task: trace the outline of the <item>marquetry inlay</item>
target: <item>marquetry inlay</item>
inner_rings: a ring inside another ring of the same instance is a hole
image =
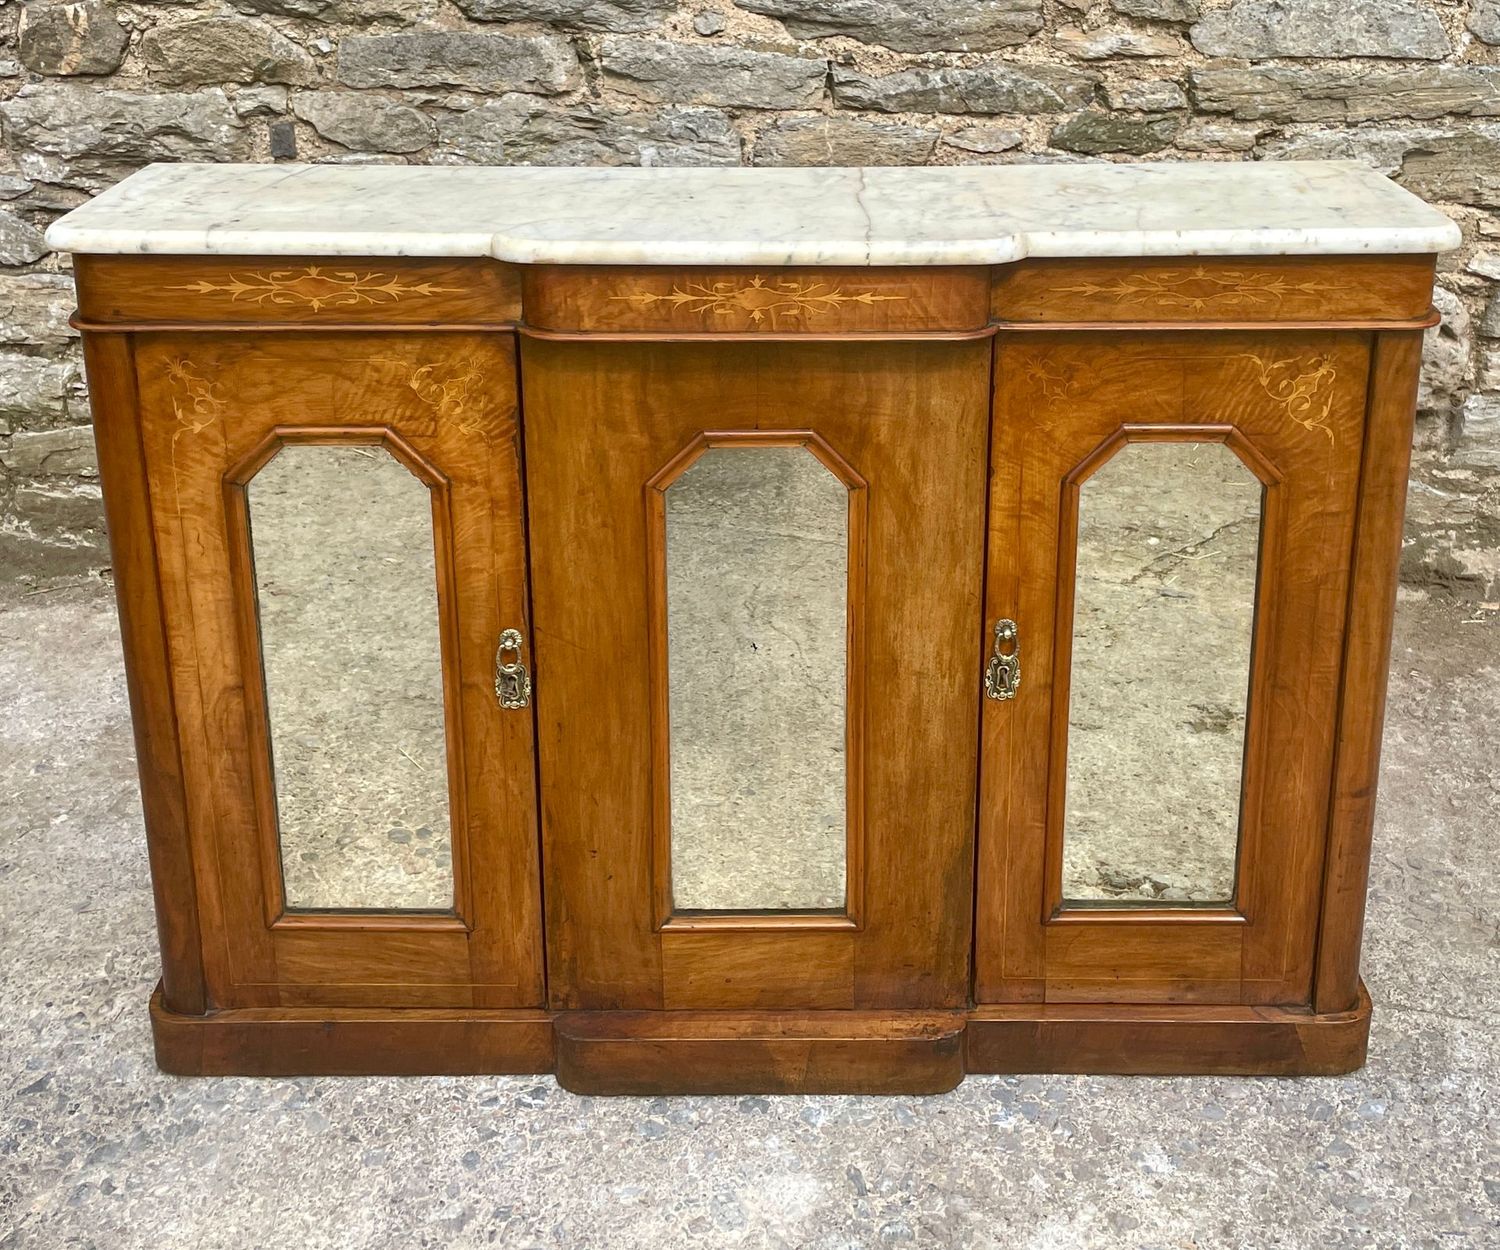
[[[1257,382],[1266,395],[1282,407],[1288,418],[1309,431],[1321,432],[1332,446],[1336,440],[1329,421],[1333,399],[1331,388],[1337,377],[1337,370],[1328,356],[1320,354],[1269,361],[1259,355],[1242,352],[1241,358],[1253,362],[1257,375]]]
[[[481,366],[472,356],[442,365],[428,364],[417,368],[408,380],[408,386],[425,403],[435,409],[439,418],[450,421],[465,433],[483,435],[486,431],[478,410],[475,391],[481,382]]]
[[[234,302],[288,306],[304,306],[315,312],[329,308],[395,303],[407,297],[462,293],[461,288],[440,286],[430,281],[408,282],[396,274],[370,270],[331,269],[316,265],[293,269],[248,271],[167,288],[201,294],[225,294]]]
[[[1178,308],[1201,313],[1222,305],[1277,306],[1290,295],[1316,296],[1349,289],[1344,286],[1308,280],[1296,281],[1283,272],[1197,267],[1187,270],[1168,270],[1133,273],[1106,281],[1087,281],[1056,289],[1058,293],[1107,298],[1121,305],[1147,305],[1163,308]]]
[[[176,434],[189,433],[195,434],[212,425],[222,417],[227,407],[227,401],[219,392],[218,385],[204,378],[190,361],[178,356],[167,363],[166,374],[171,390],[171,400],[174,416],[180,427]]]
[[[632,303],[641,308],[654,308],[660,304],[705,316],[746,314],[754,324],[776,329],[783,320],[801,321],[851,305],[872,305],[879,302],[900,301],[908,298],[905,294],[880,292],[873,290],[849,290],[820,281],[804,282],[792,279],[767,280],[757,274],[748,284],[729,281],[675,284],[669,292],[638,291],[609,297],[613,300]]]
[[[1060,368],[1051,366],[1041,361],[1031,361],[1026,368],[1026,376],[1034,385],[1037,393],[1045,400],[1065,398],[1071,395],[1077,380],[1076,369],[1070,366]]]

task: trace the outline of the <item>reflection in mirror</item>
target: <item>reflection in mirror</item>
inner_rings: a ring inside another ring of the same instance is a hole
[[[430,489],[381,446],[286,445],[249,482],[247,493],[286,903],[289,909],[451,910],[453,904],[448,779]]]
[[[664,491],[670,738],[671,867],[676,910],[821,910],[843,908],[846,894],[845,737],[848,526],[848,493],[843,483],[802,446],[710,447]]]
[[[1223,905],[1233,900],[1262,499],[1262,483],[1226,445],[1205,443],[1129,443],[1086,480],[1080,488],[1063,855],[1063,899],[1076,905]]]

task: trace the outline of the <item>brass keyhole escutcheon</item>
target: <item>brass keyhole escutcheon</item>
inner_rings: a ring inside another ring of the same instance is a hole
[[[996,700],[1009,700],[1015,697],[1020,683],[1021,675],[1019,654],[1018,627],[1012,619],[1001,619],[995,623],[992,652],[985,674],[985,691],[988,698]]]
[[[495,659],[495,693],[501,707],[508,710],[528,708],[531,699],[532,685],[530,675],[522,660],[523,638],[516,629],[507,629],[500,634]],[[514,659],[506,660],[507,655],[513,655]]]

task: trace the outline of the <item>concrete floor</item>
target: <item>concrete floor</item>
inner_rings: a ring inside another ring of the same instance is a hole
[[[156,975],[151,905],[115,624],[106,587],[0,587],[0,1224],[0,1247],[178,1248],[549,1247],[674,1250],[696,1247],[1119,1247],[1188,1248],[1490,1247],[1500,1245],[1500,1152],[1496,846],[1500,820],[1500,624],[1491,613],[1411,601],[1400,615],[1365,967],[1377,1007],[1369,1067],[1348,1079],[972,1078],[946,1097],[598,1100],[564,1094],[549,1078],[185,1080],[160,1075],[151,1062],[145,1000]]]

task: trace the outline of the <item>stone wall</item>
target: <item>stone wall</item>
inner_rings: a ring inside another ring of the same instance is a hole
[[[149,160],[630,164],[953,164],[1026,160],[1363,158],[1444,209],[1464,227],[1466,248],[1440,262],[1442,327],[1431,332],[1409,526],[1407,576],[1493,599],[1500,581],[1500,26],[1500,0],[705,0],[679,7],[675,0],[220,0],[120,3],[0,3],[0,575],[88,570],[106,562],[77,340],[65,324],[71,301],[65,258],[47,253],[40,234],[50,219]]]

